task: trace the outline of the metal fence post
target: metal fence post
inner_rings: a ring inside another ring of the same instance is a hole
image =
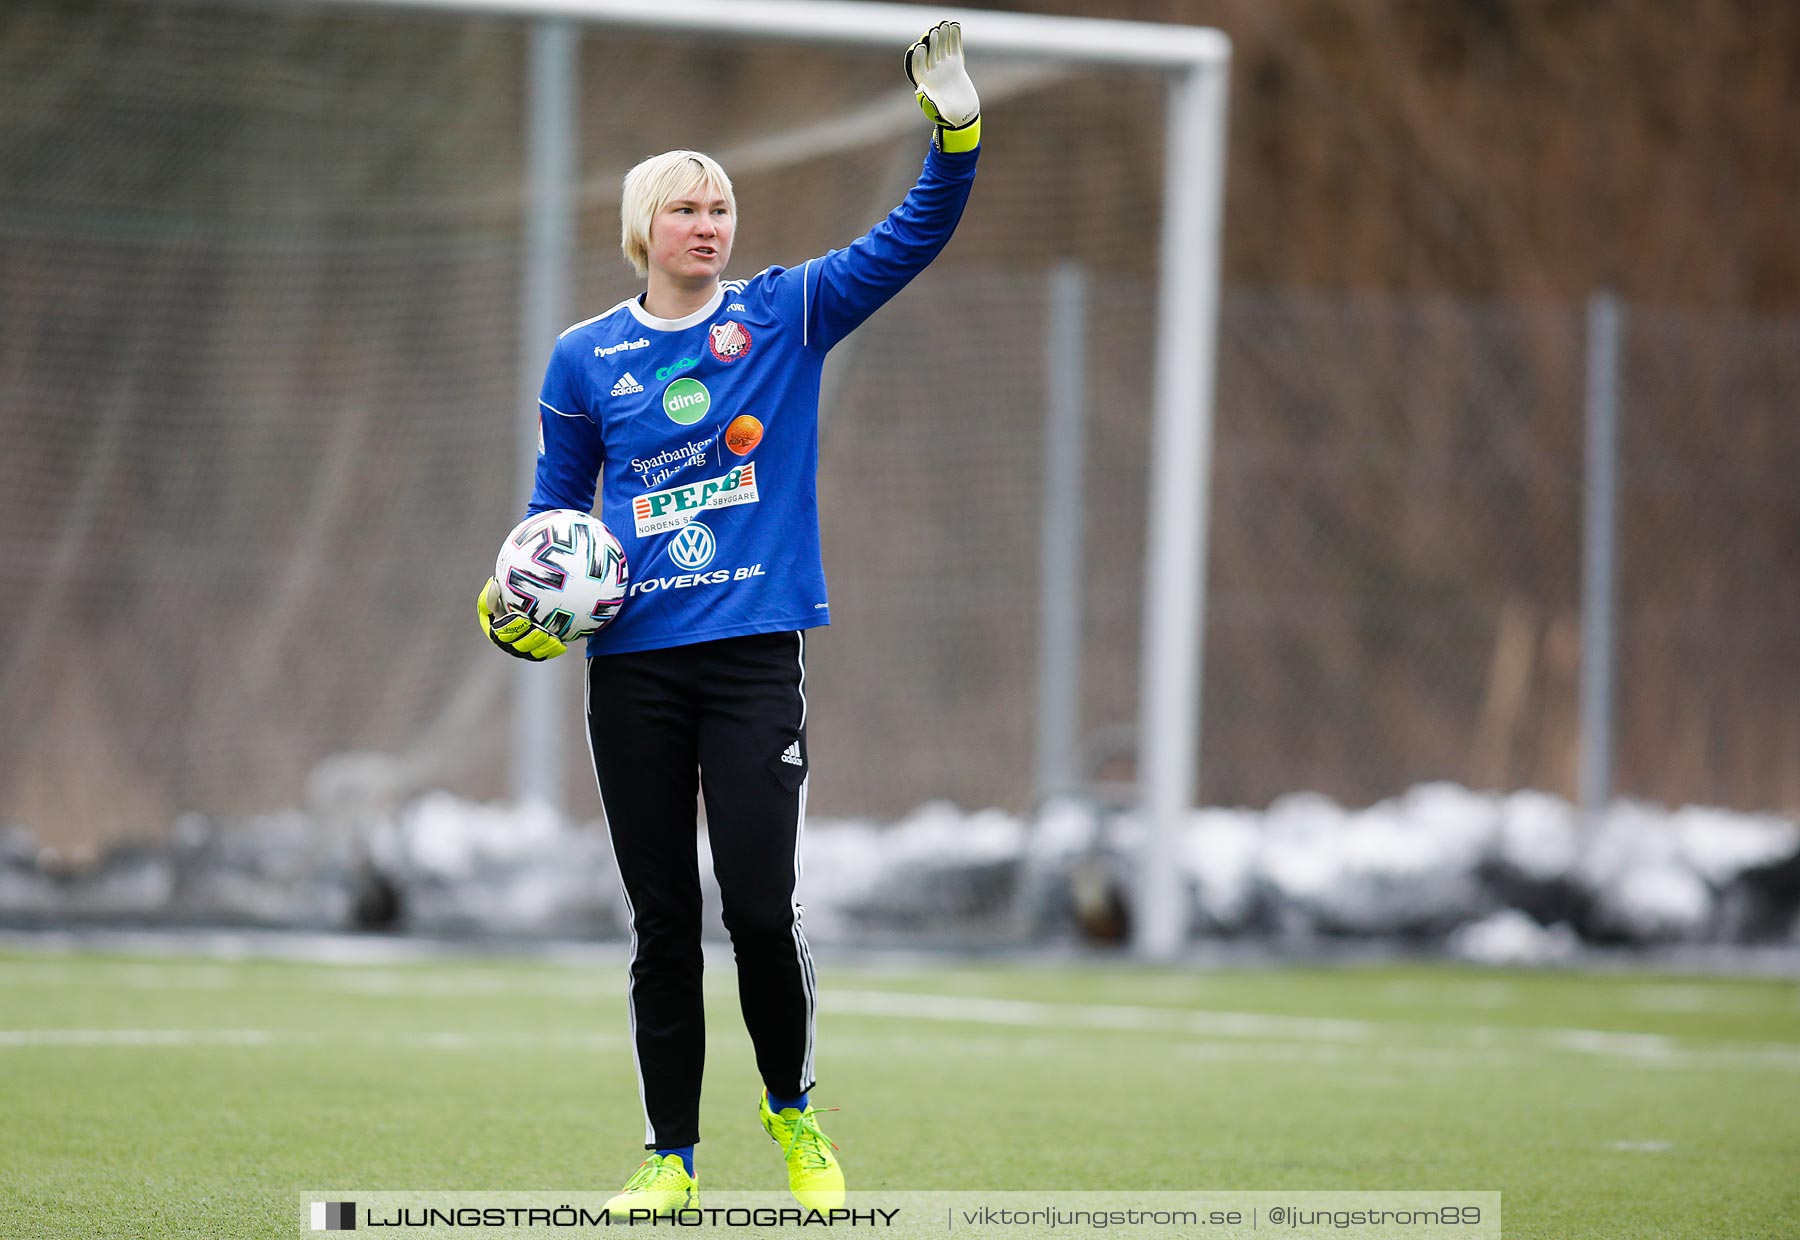
[[[1086,330],[1087,277],[1079,263],[1062,262],[1048,275],[1045,350],[1046,425],[1040,547],[1040,596],[1035,794],[1039,803],[1077,790],[1082,778],[1081,746],[1083,517],[1084,513],[1082,464],[1085,416],[1086,368],[1082,343]]]
[[[1603,292],[1590,297],[1587,312],[1586,395],[1586,437],[1584,471],[1584,534],[1581,631],[1579,802],[1589,816],[1603,809],[1612,797],[1616,649],[1615,608],[1617,593],[1617,482],[1622,313],[1616,296]]]
[[[566,20],[546,19],[532,25],[525,74],[528,96],[518,391],[521,434],[518,442],[520,502],[513,518],[521,517],[531,492],[536,466],[538,436],[538,398],[545,365],[558,332],[567,324],[570,266],[573,252],[576,167],[575,117],[579,35]],[[511,787],[515,802],[537,801],[560,811],[563,805],[564,739],[572,722],[565,717],[566,677],[555,667],[521,663],[516,672]]]

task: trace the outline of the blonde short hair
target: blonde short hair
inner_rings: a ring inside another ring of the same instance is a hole
[[[715,192],[724,198],[734,222],[738,213],[731,181],[721,166],[711,157],[693,150],[673,150],[648,158],[631,169],[624,178],[621,206],[621,248],[625,258],[640,278],[648,275],[649,235],[653,218],[670,202],[698,187]]]

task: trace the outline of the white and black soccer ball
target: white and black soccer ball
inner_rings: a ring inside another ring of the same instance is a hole
[[[574,510],[558,509],[532,515],[515,527],[504,542],[497,557],[494,578],[499,589],[499,611],[522,613],[563,641],[570,642],[601,630],[616,616],[625,599],[628,582],[626,558],[620,542],[597,517]]]

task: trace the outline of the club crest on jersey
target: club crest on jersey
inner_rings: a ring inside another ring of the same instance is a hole
[[[752,344],[752,339],[746,328],[735,320],[727,320],[709,327],[709,347],[714,357],[724,363],[734,362],[748,353]]]

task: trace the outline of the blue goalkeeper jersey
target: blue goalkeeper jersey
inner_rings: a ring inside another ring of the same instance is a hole
[[[827,352],[929,265],[950,238],[969,195],[979,151],[949,155],[932,148],[916,185],[887,219],[849,246],[794,268],[771,267],[746,280],[726,280],[708,305],[678,321],[652,317],[636,297],[563,332],[553,351],[540,396],[540,455],[528,513],[561,508],[590,512],[602,477],[600,517],[624,545],[629,573],[628,599],[613,622],[588,640],[588,656],[644,650],[830,623],[817,517],[818,409],[822,365]]]

